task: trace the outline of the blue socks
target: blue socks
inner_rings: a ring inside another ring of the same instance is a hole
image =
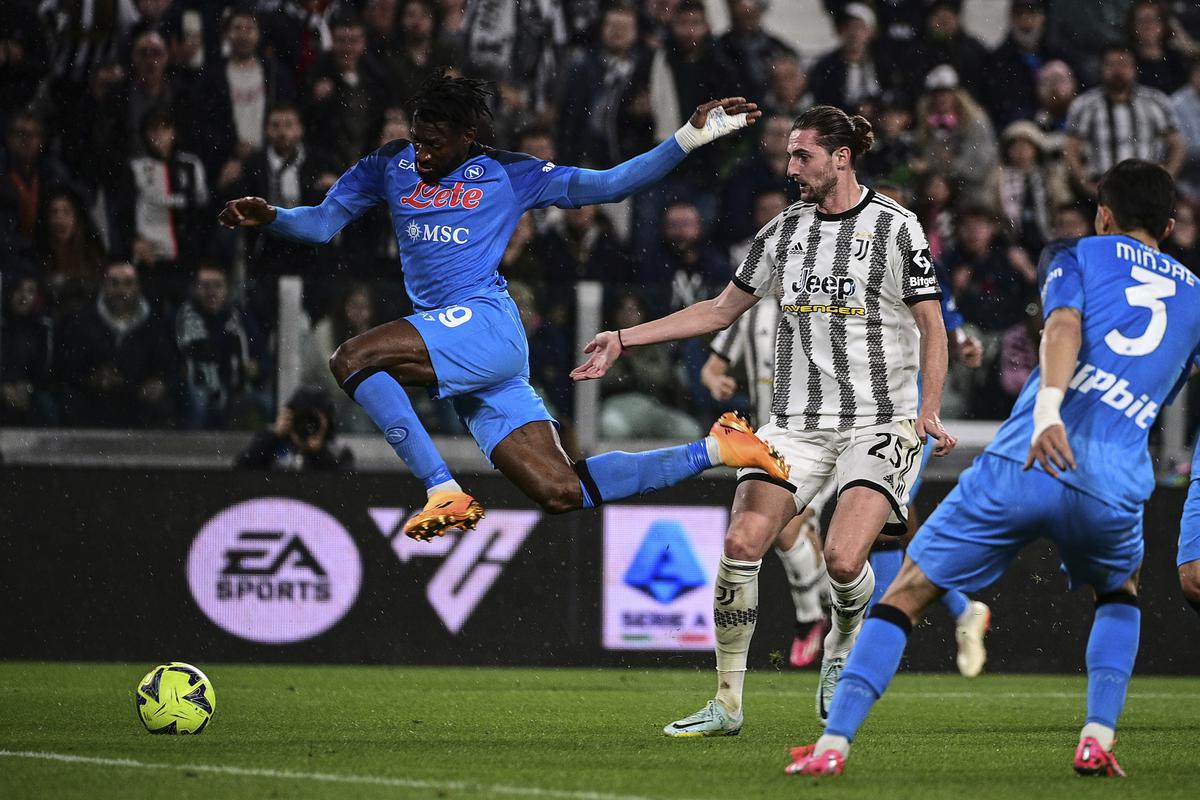
[[[366,410],[397,454],[423,483],[427,489],[452,480],[451,473],[416,414],[404,388],[389,374],[380,370],[364,370],[349,376],[342,388]]]
[[[904,613],[894,606],[880,604],[871,609],[859,635],[839,682],[830,708],[825,734],[831,736],[841,736],[851,741],[869,713],[875,702],[881,697],[898,669],[913,624]]]
[[[1088,673],[1087,722],[1100,724],[1114,729],[1123,707],[1138,648],[1140,625],[1140,610],[1132,596],[1119,594],[1116,601],[1103,602],[1097,606],[1086,652],[1086,661]]]
[[[888,545],[882,548],[872,549],[869,560],[876,577],[875,589],[869,605],[873,606],[881,600],[888,588],[900,571],[905,554],[904,550],[896,546]],[[967,609],[969,600],[961,591],[950,589],[941,598],[941,602],[949,612],[956,621]]]
[[[580,477],[584,508],[594,508],[602,503],[636,495],[642,495],[674,485],[714,466],[709,456],[706,439],[685,445],[636,453],[614,451],[589,458],[576,464],[576,470]]]

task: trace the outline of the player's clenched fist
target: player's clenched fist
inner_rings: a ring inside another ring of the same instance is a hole
[[[276,219],[276,209],[267,203],[265,199],[257,197],[242,197],[228,202],[218,216],[219,223],[228,228],[249,227],[269,224]]]

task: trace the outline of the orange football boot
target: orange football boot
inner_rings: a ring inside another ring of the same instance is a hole
[[[786,480],[789,475],[789,468],[780,454],[772,447],[755,436],[753,431],[745,417],[736,412],[725,412],[711,427],[709,434],[717,439],[721,460],[724,465],[737,468],[748,467],[761,469],[770,476],[779,480]]]
[[[405,523],[404,532],[409,537],[419,541],[428,541],[451,530],[473,530],[485,513],[483,507],[471,496],[459,491],[440,491],[430,496],[423,510],[414,515]]]

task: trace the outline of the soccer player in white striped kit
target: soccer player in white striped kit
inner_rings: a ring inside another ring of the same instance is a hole
[[[600,332],[585,349],[590,359],[571,373],[574,380],[599,379],[626,348],[699,336],[726,328],[769,293],[780,306],[772,419],[756,433],[782,453],[792,469],[787,482],[754,470],[741,470],[715,587],[718,692],[705,708],[664,728],[669,735],[706,736],[738,734],[743,723],[742,695],[748,650],[757,616],[757,578],[761,560],[777,533],[809,504],[829,476],[836,476],[839,502],[827,534],[824,552],[835,622],[826,640],[820,679],[823,707],[827,708],[874,589],[874,577],[866,558],[878,534],[905,531],[909,488],[917,473],[926,436],[936,439],[935,455],[949,454],[956,442],[938,419],[947,365],[947,341],[939,303],[941,294],[924,233],[913,213],[857,183],[853,162],[874,142],[869,121],[831,106],[815,106],[797,118],[788,139],[788,175],[800,185],[801,198],[760,231],[732,281],[719,296],[664,317],[625,330]],[[924,383],[918,411],[917,368]]]

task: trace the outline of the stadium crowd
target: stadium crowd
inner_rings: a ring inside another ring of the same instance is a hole
[[[991,50],[963,28],[961,3],[950,0],[825,1],[838,40],[814,59],[763,26],[766,0],[725,0],[731,28],[717,37],[700,0],[321,0],[5,0],[0,6],[0,261],[0,424],[209,429],[262,427],[275,418],[276,279],[298,274],[305,284],[304,379],[325,387],[341,431],[373,432],[371,421],[333,384],[324,362],[347,337],[409,311],[400,282],[395,236],[384,208],[368,214],[320,249],[217,226],[216,213],[228,198],[254,194],[282,207],[316,204],[344,170],[380,144],[409,134],[405,99],[442,67],[495,81],[493,118],[481,141],[565,164],[606,168],[654,146],[706,99],[742,95],[759,103],[766,115],[749,133],[700,150],[660,184],[624,205],[530,212],[502,258],[530,340],[533,380],[560,418],[571,415],[576,281],[603,281],[607,323],[624,327],[715,293],[725,285],[754,232],[797,197],[786,177],[788,135],[793,117],[813,103],[832,103],[872,120],[878,141],[857,174],[906,199],[926,230],[940,273],[985,352],[983,369],[953,371],[944,409],[948,416],[993,419],[1004,417],[1036,361],[1040,323],[1035,265],[1047,240],[1091,233],[1097,176],[1118,160],[1134,155],[1164,163],[1182,188],[1170,252],[1193,269],[1200,265],[1200,7],[1189,0],[1013,0],[1004,41]],[[603,435],[693,437],[718,408],[700,381],[704,343],[645,349],[604,379],[601,424]],[[419,399],[431,431],[455,432],[457,423],[447,408]]]

